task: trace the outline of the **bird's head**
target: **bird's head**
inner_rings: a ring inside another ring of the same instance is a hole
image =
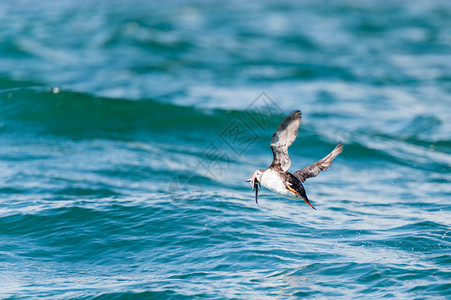
[[[261,185],[261,180],[264,170],[265,169],[258,169],[260,170],[256,170],[252,175],[251,178],[247,179],[246,182],[250,182],[253,191],[255,189],[260,185]]]

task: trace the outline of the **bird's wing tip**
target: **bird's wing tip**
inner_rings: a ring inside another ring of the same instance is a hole
[[[338,151],[340,154],[343,150],[344,146],[342,142],[340,140],[339,143],[337,145],[334,150]]]

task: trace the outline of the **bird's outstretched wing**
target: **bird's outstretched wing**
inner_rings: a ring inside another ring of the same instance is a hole
[[[271,144],[271,149],[273,153],[273,159],[272,163],[270,167],[276,168],[280,167],[281,170],[287,172],[291,164],[291,161],[288,154],[288,148],[293,142],[296,139],[301,121],[302,116],[301,112],[297,110],[284,119],[275,132],[272,137]]]
[[[298,178],[303,183],[306,179],[317,176],[320,172],[325,170],[331,165],[332,165],[334,159],[341,153],[342,153],[343,148],[343,144],[340,142],[333,151],[326,156],[320,160],[308,166],[307,166],[300,170],[293,173],[294,176]]]

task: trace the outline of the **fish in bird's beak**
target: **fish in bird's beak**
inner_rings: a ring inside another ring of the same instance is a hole
[[[260,183],[256,178],[255,173],[254,173],[251,178],[247,179],[246,182],[250,182],[252,189],[253,192],[255,189],[255,200],[258,206],[258,188],[262,186],[261,185]]]

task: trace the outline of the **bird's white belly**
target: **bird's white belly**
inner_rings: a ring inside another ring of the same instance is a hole
[[[274,192],[287,196],[291,198],[294,196],[293,193],[288,190],[285,185],[283,181],[283,180],[278,173],[270,169],[267,169],[263,174],[261,178],[261,184],[265,187]]]

